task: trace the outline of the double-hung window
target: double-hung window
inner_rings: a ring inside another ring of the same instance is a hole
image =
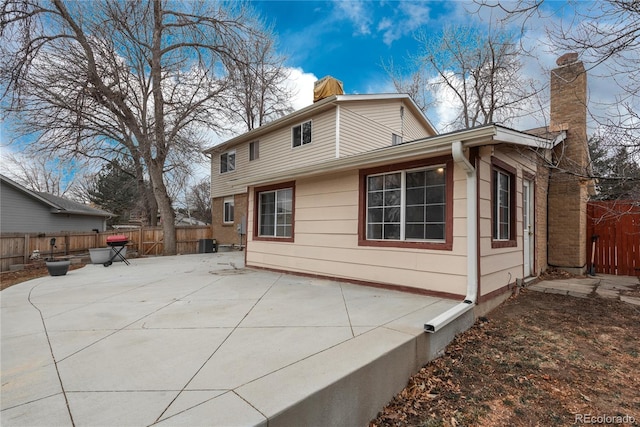
[[[495,248],[516,246],[516,207],[515,203],[516,195],[516,169],[493,157],[492,162],[492,245]]]
[[[229,198],[225,198],[223,202],[223,222],[226,223],[233,223],[234,221],[234,199],[235,198],[231,197]]]
[[[234,149],[233,151],[229,151],[221,154],[220,157],[220,173],[225,173],[230,172],[235,170],[235,159],[236,153]]]
[[[447,197],[446,184],[446,165],[439,165],[422,168],[406,170],[370,175],[366,176],[366,240],[373,240],[419,241],[428,242],[444,242],[446,238]]]
[[[259,159],[259,141],[254,141],[249,143],[249,160],[252,161]]]
[[[257,207],[257,236],[260,238],[293,238],[293,196],[294,192],[292,187],[285,188],[278,188],[256,191]]]
[[[297,147],[311,143],[312,131],[312,121],[307,121],[303,123],[293,127],[292,130],[292,147]]]

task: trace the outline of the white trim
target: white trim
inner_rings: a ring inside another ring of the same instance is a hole
[[[340,158],[340,105],[336,105],[336,132],[335,139],[336,137],[335,148],[335,156],[336,158]]]
[[[235,198],[233,197],[225,197],[223,201],[223,224],[232,224],[234,223],[235,215]],[[226,210],[227,212],[226,205],[229,204],[233,207],[233,217],[231,220],[227,220],[226,215]]]

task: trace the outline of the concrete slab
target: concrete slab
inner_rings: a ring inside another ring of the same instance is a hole
[[[0,425],[5,426],[26,427],[49,426],[73,426],[70,415],[66,407],[65,397],[61,392],[57,394],[32,401],[23,404],[9,409],[3,409],[0,413]]]
[[[248,426],[267,427],[267,418],[250,405],[244,400],[232,392],[227,392],[219,396],[201,403],[175,415],[167,418],[163,418],[157,425],[164,427],[167,426],[190,426],[204,425],[234,427],[243,427]]]
[[[244,254],[231,252],[132,260],[130,267],[120,262],[107,268],[95,264],[71,272],[67,276],[42,278],[16,285],[1,292],[2,406],[2,425],[126,425],[130,426],[167,425],[364,425],[404,385],[410,375],[454,335],[425,335],[422,324],[448,309],[457,302],[335,282],[242,268]]]

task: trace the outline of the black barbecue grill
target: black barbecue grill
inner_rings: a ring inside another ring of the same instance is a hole
[[[116,258],[121,259],[126,265],[130,265],[129,261],[124,257],[121,253],[125,247],[128,243],[128,239],[126,235],[115,235],[107,237],[107,245],[111,247],[113,253],[111,257],[108,261],[103,264],[106,267],[110,266]]]

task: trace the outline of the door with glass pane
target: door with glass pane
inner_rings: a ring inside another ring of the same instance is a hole
[[[534,197],[533,192],[534,186],[532,181],[527,180],[523,180],[523,220],[524,230],[523,235],[524,257],[524,277],[534,276],[534,255],[535,251],[534,240],[534,228],[535,220]]]

